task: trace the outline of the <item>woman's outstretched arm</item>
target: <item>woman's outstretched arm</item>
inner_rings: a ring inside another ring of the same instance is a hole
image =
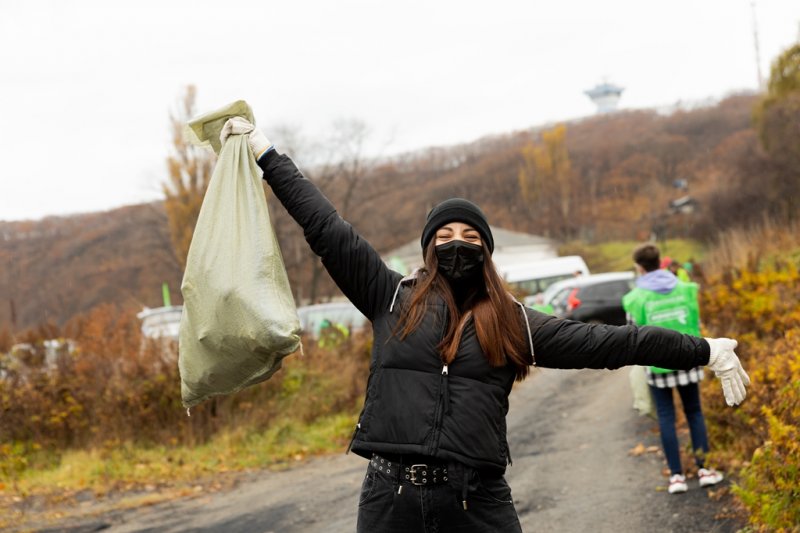
[[[324,266],[343,293],[371,321],[380,310],[388,308],[395,287],[402,275],[388,268],[374,248],[353,229],[351,225],[341,218],[332,204],[312,182],[305,177],[290,158],[271,149],[261,156],[258,163],[264,173],[264,177],[281,203],[298,224],[303,228],[305,237],[313,252],[321,258]]]

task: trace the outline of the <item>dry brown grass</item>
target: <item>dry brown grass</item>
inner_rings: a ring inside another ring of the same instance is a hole
[[[800,222],[786,224],[777,222],[766,215],[760,225],[749,228],[735,228],[721,233],[704,263],[704,268],[707,275],[713,277],[742,271],[746,269],[754,271],[764,267],[766,262],[779,267],[787,261],[799,259],[797,255],[800,248]]]

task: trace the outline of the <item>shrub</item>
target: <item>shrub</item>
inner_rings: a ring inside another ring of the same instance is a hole
[[[712,266],[713,275],[702,294],[704,327],[709,335],[733,337],[739,340],[738,353],[752,381],[746,401],[734,410],[725,405],[716,383],[708,383],[704,389],[704,401],[710,436],[715,448],[714,459],[733,470],[739,470],[740,479],[734,491],[750,513],[750,520],[759,530],[788,531],[800,524],[800,275],[794,259],[800,247],[777,249],[797,242],[796,235],[781,235],[781,230],[772,225],[751,231],[729,234],[713,256],[718,263]]]
[[[276,417],[310,423],[321,417],[356,411],[363,396],[368,368],[370,335],[354,335],[336,348],[322,349],[313,340],[305,339],[305,354],[286,357],[283,367],[270,380],[232,395],[214,398],[193,408],[188,418],[180,400],[180,384],[175,345],[142,340],[136,315],[110,306],[102,306],[66,325],[62,332],[49,328],[40,336],[36,331],[20,336],[36,348],[49,336],[64,335],[74,340],[77,348],[72,354],[61,357],[56,367],[6,364],[8,375],[0,381],[0,479],[12,480],[27,468],[50,467],[67,450],[116,450],[131,444],[147,446],[190,446],[204,443],[222,430],[265,431]]]

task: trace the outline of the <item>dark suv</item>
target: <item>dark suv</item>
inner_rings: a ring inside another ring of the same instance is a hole
[[[560,291],[553,299],[552,304],[556,315],[565,318],[590,323],[602,323],[614,325],[623,325],[627,323],[625,311],[622,306],[622,297],[634,287],[634,272],[612,272],[575,278]]]

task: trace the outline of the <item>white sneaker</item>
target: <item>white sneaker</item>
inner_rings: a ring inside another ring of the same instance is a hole
[[[704,487],[714,485],[722,481],[724,477],[721,473],[713,469],[709,469],[701,468],[698,472],[699,483],[700,487]]]
[[[673,474],[669,479],[668,493],[672,494],[683,493],[687,492],[688,488],[686,481],[685,476],[678,474]]]

